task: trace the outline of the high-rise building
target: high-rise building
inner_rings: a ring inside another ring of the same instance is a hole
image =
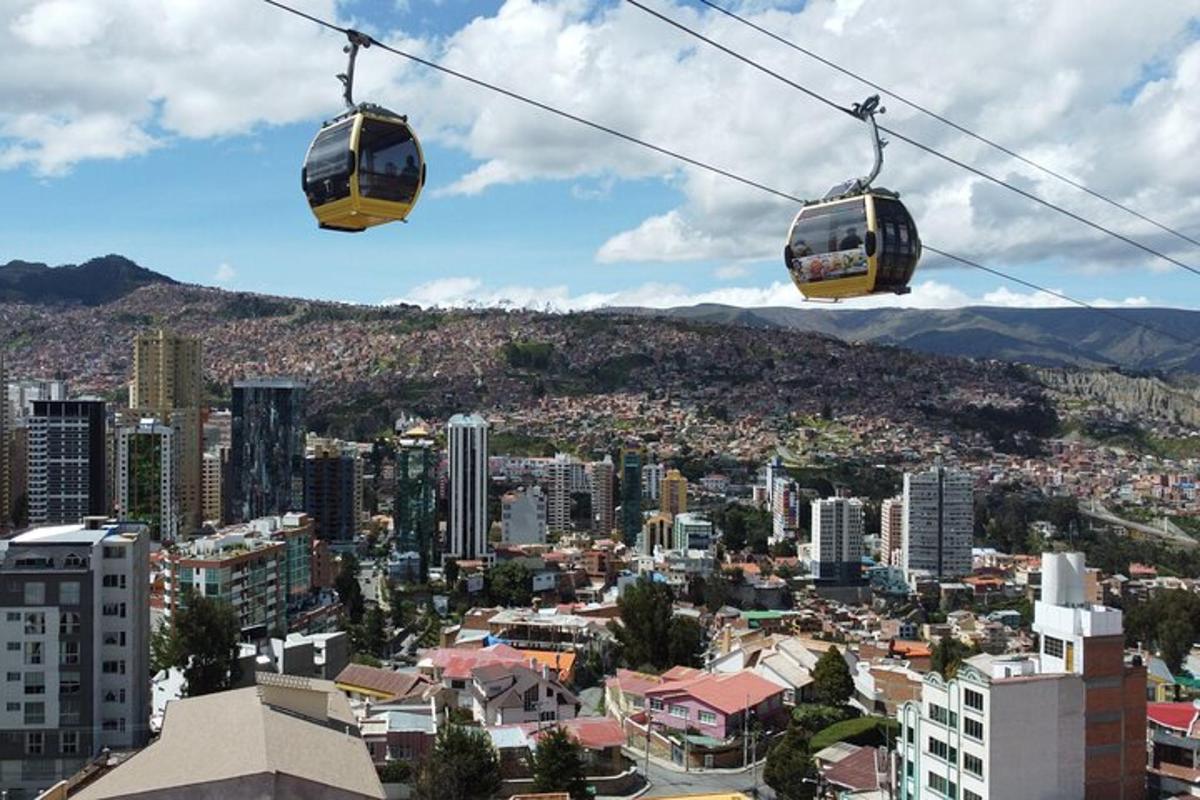
[[[651,502],[660,502],[662,482],[666,474],[666,466],[661,463],[646,463],[642,469],[642,493],[644,498]]]
[[[966,659],[950,681],[931,671],[923,680],[920,699],[906,702],[899,710],[897,797],[903,800],[957,797],[967,800],[1001,800],[1018,797],[1036,800],[1143,800],[1146,790],[1146,669],[1139,664],[1125,665],[1121,610],[1086,603],[1084,558],[1080,553],[1044,553],[1042,561],[1042,599],[1035,604],[1034,629],[1041,638],[1039,653],[1001,656],[983,654]]]
[[[418,558],[419,581],[425,582],[436,551],[437,522],[436,517],[438,457],[431,434],[423,427],[417,426],[407,430],[398,441],[395,456],[394,528],[397,539],[397,551],[402,555],[416,553]]]
[[[660,511],[673,516],[687,512],[687,498],[688,480],[676,469],[671,469],[665,473],[660,483]]]
[[[605,456],[604,460],[590,464],[591,500],[591,509],[594,523],[593,531],[600,536],[609,536],[614,528],[614,465],[610,456]]]
[[[1040,637],[1041,671],[1073,673],[1082,677],[1085,713],[1084,753],[1085,799],[1140,800],[1145,797],[1146,737],[1146,667],[1139,665],[1127,666],[1124,661],[1123,617],[1121,610],[1087,602],[1085,595],[1086,571],[1084,553],[1043,553],[1041,598],[1035,603],[1033,629]]]
[[[832,497],[811,501],[811,573],[817,581],[846,585],[860,582],[862,577],[862,544],[864,529],[864,512],[862,500],[856,498]]]
[[[33,529],[0,543],[0,630],[7,645],[0,655],[5,676],[4,707],[0,712],[0,784],[10,797],[34,797],[38,790],[70,776],[106,748],[118,752],[146,745],[150,712],[149,653],[149,537],[144,525],[88,519],[82,524]]]
[[[229,479],[225,487],[227,510],[226,521],[238,522],[300,509],[303,504],[303,475],[305,452],[305,428],[306,388],[302,382],[281,378],[265,378],[235,382],[233,387]]]
[[[448,496],[448,537],[446,557],[461,560],[485,560],[488,555],[488,522],[487,518],[488,494],[488,423],[479,415],[456,414],[447,422],[447,435],[449,463]]]
[[[66,380],[21,379],[0,385],[5,387],[9,409],[10,419],[15,420],[30,416],[33,412],[33,402],[37,400],[66,400],[68,396],[68,388]]]
[[[800,489],[797,483],[784,475],[775,475],[770,496],[772,515],[772,540],[776,542],[795,539],[799,528],[800,512]]]
[[[624,542],[634,542],[641,531],[643,521],[642,508],[642,468],[645,458],[644,449],[632,444],[622,449],[620,453],[620,474],[621,514],[620,526]]]
[[[572,529],[571,511],[572,507],[572,494],[577,491],[581,491],[586,484],[584,478],[584,465],[577,459],[569,454],[558,453],[547,467],[547,520],[549,529],[556,532],[563,532]]]
[[[895,497],[883,500],[881,508],[881,563],[888,566],[899,566],[902,548],[903,516],[904,503],[902,494]]]
[[[537,485],[506,493],[501,500],[501,511],[502,541],[508,544],[542,544],[546,543],[547,525],[547,497]]]
[[[645,520],[637,550],[644,555],[651,556],[655,554],[656,549],[665,551],[673,548],[674,517],[660,512],[651,516]]]
[[[222,494],[223,460],[228,458],[228,445],[215,447],[204,454],[202,469],[202,513],[203,521],[207,523],[220,524],[222,520],[223,506]]]
[[[363,520],[363,463],[355,445],[332,439],[321,438],[310,435],[307,442],[304,473],[304,510],[314,522],[317,538],[339,542],[351,542]]]
[[[711,547],[713,539],[713,523],[700,514],[686,512],[673,516],[673,534],[672,549],[679,551],[696,550],[706,550]]]
[[[971,550],[974,520],[973,490],[974,482],[971,473],[938,465],[925,472],[905,474],[903,487],[903,517],[901,566],[906,575],[916,572],[926,572],[938,578],[963,576],[972,570]]]
[[[10,526],[12,498],[10,492],[11,470],[10,461],[11,457],[10,436],[10,411],[9,404],[6,399],[0,406],[0,534],[7,532]],[[4,356],[0,353],[0,387],[4,387],[7,392],[7,375]]]
[[[130,408],[145,416],[154,416],[175,429],[175,445],[178,451],[177,487],[179,508],[184,534],[199,530],[202,520],[203,421],[201,408],[203,404],[202,345],[199,338],[179,335],[160,329],[139,334],[134,337],[133,376],[130,386]]]
[[[87,516],[107,516],[110,510],[107,488],[107,423],[105,402],[101,400],[38,400],[33,402],[33,414],[28,419],[28,445],[27,494],[30,523],[34,525],[73,524]]]
[[[179,538],[181,532],[177,475],[179,454],[174,429],[153,418],[145,418],[132,425],[122,425],[117,429],[116,448],[117,469],[116,484],[116,508],[120,519],[146,523],[153,541],[172,542]]]
[[[288,543],[274,539],[254,520],[248,523],[225,528],[215,534],[190,540],[169,553],[167,563],[168,578],[164,590],[165,612],[170,619],[182,608],[191,592],[231,604],[237,617],[240,630],[248,637],[261,637],[287,632],[287,619]]]

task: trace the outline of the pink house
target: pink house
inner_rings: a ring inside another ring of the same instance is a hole
[[[749,671],[744,671],[720,674],[702,673],[646,689],[645,696],[653,722],[663,726],[683,730],[692,729],[713,739],[722,740],[741,735],[748,710],[753,712],[753,719],[768,727],[787,716],[783,704],[784,688]]]

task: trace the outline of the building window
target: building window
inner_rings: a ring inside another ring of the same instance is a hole
[[[28,755],[42,755],[44,751],[44,733],[40,732],[26,732],[25,753]]]
[[[102,553],[104,559],[121,559],[125,557],[126,548],[118,546],[104,546]]]
[[[532,712],[538,709],[538,688],[536,685],[529,688],[523,695],[524,707],[524,712]]]
[[[121,618],[126,618],[126,603],[122,602],[120,603],[106,603],[103,607],[103,616],[117,616]]]
[[[76,698],[60,700],[59,715],[59,727],[64,728],[79,725],[81,718],[80,703]]]
[[[6,702],[6,711],[10,713],[15,712],[20,712],[22,705],[20,702]]]
[[[21,680],[21,672],[7,672],[6,676],[6,680],[10,682],[15,682]]]
[[[6,643],[6,647],[7,651],[12,652],[19,652],[21,649],[21,642],[17,641],[11,641]]]
[[[61,612],[59,622],[59,635],[74,635],[79,632],[81,625],[81,618],[79,613],[75,612]]]
[[[60,605],[78,605],[80,602],[80,583],[77,581],[71,581],[60,584],[59,591],[59,601]]]
[[[25,635],[45,635],[45,616],[44,612],[27,612],[25,615]]]
[[[657,698],[650,698],[650,704],[651,710],[655,710],[659,711],[663,710],[664,706],[663,701]]]
[[[81,689],[81,681],[79,672],[67,671],[60,672],[59,683],[59,691],[60,695],[74,695],[79,693]]]
[[[24,643],[24,661],[25,665],[40,665],[44,663],[43,643],[38,641]]]
[[[6,620],[9,622],[21,622],[21,612],[17,611],[7,611],[6,614]]]
[[[968,789],[964,788],[963,791],[963,800],[983,800],[982,796]]]
[[[684,719],[687,719],[689,715],[689,711],[687,707],[682,705],[672,704],[669,711],[671,716]]]
[[[45,584],[41,582],[26,582],[24,585],[24,605],[43,605],[45,602]]]
[[[712,712],[702,710],[698,712],[699,722],[703,724],[714,725],[716,724],[717,720],[716,714]]]
[[[45,694],[45,674],[41,672],[25,672],[24,690],[24,694],[29,695],[40,695]]]
[[[80,642],[59,642],[60,658],[60,665],[77,665],[80,661]]]
[[[64,557],[62,566],[66,569],[77,569],[86,568],[87,564],[84,558],[77,554],[72,553]]]
[[[64,754],[77,754],[79,751],[79,736],[77,732],[68,731],[60,733],[60,752]]]
[[[125,660],[105,660],[102,665],[102,672],[108,674],[125,674]]]
[[[964,694],[964,704],[969,708],[979,711],[983,711],[983,695],[979,692],[969,689],[965,689]]]
[[[965,753],[963,759],[963,767],[969,773],[981,778],[983,777],[983,763],[981,759],[969,753]]]
[[[102,586],[109,588],[113,588],[126,589],[127,576],[123,573],[117,574],[105,574],[102,580]]]
[[[965,717],[963,727],[964,735],[977,741],[982,742],[984,738],[984,730],[982,722],[978,720],[969,717]]]
[[[104,645],[108,645],[124,647],[126,643],[126,631],[109,631],[104,634],[103,643]]]
[[[41,725],[45,724],[45,702],[26,702],[24,708],[24,725]]]
[[[1043,636],[1043,653],[1056,658],[1062,658],[1064,654],[1064,644],[1062,640],[1054,637]]]

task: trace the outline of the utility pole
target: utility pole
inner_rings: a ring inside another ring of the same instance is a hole
[[[758,732],[757,727],[753,732],[752,759],[751,765],[752,769],[752,797],[758,798],[757,751],[757,744]]]

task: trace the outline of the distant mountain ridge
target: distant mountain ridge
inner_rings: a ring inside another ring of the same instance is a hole
[[[53,267],[43,263],[14,260],[0,266],[0,302],[42,305],[71,304],[90,306],[102,305],[120,299],[141,286],[158,283],[174,284],[178,283],[169,277],[145,268],[122,256],[111,254],[87,261],[82,264]]]
[[[781,307],[744,308],[714,304],[662,309],[628,308],[615,311],[687,320],[818,332],[845,340],[894,345],[932,354],[993,359],[1052,367],[1118,368],[1146,372],[1200,372],[1200,311],[1165,308],[1125,308],[1112,311],[1138,324],[1124,325],[1121,321],[1086,308],[1025,309],[998,307],[970,307],[942,310],[889,308],[856,310],[836,310]]]

